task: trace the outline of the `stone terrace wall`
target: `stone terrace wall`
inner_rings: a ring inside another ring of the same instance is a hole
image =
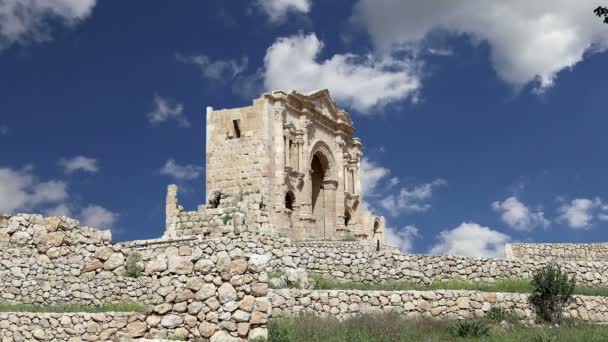
[[[515,244],[507,244],[506,249],[507,258],[512,259],[550,260],[590,261],[608,261],[608,243],[560,243],[556,244],[524,243],[519,243]]]
[[[290,239],[249,233],[243,233],[239,235],[229,235],[219,238],[186,238],[174,240],[152,240],[122,244],[123,247],[141,253],[146,260],[148,253],[155,255],[166,253],[167,249],[173,249],[185,247],[191,248],[194,254],[215,253],[219,250],[227,252],[231,258],[255,254],[263,254],[270,259],[268,270],[287,267],[299,267],[315,273],[327,274],[339,279],[366,282],[378,282],[410,281],[420,283],[430,283],[437,281],[455,279],[468,280],[476,282],[492,282],[498,279],[530,277],[535,270],[546,265],[548,261],[494,259],[436,255],[401,254],[390,249],[376,252],[374,248],[358,242],[294,241]],[[608,286],[608,262],[557,261],[565,270],[574,276],[579,284],[601,286]]]
[[[487,293],[474,291],[452,290],[420,291],[337,291],[281,289],[282,290],[270,290],[269,297],[273,310],[273,317],[296,315],[302,313],[310,313],[326,316],[333,316],[339,319],[343,319],[362,313],[382,313],[395,312],[408,318],[417,318],[421,317],[434,318],[459,319],[477,317],[482,317],[494,306],[513,310],[521,320],[529,320],[534,318],[534,312],[528,301],[528,294],[502,293]],[[574,317],[597,322],[608,323],[608,298],[604,297],[580,296],[575,296],[575,302],[564,311],[565,317]]]
[[[106,233],[90,228],[79,226],[77,221],[65,218],[44,218],[38,215],[0,216],[0,295],[2,300],[15,303],[51,304],[62,303],[77,303],[98,305],[104,302],[132,301],[151,305],[153,314],[171,322],[167,327],[171,331],[184,328],[191,337],[208,337],[225,334],[243,338],[264,332],[270,309],[267,297],[266,257],[250,254],[246,257],[234,254],[230,256],[221,242],[205,245],[204,249],[190,248],[185,240],[180,247],[167,246],[156,254],[154,249],[140,248],[143,268],[142,275],[136,278],[125,277],[126,263],[136,251],[120,244],[111,244]]]
[[[370,282],[411,281],[422,283],[431,283],[438,280],[460,279],[478,282],[491,282],[501,278],[529,278],[535,270],[546,265],[548,261],[541,260],[497,259],[435,255],[402,254],[390,251],[384,251],[376,252],[363,249],[359,250],[321,245],[287,249],[279,264],[304,268],[311,272],[328,274],[336,278],[348,280]],[[576,281],[580,284],[600,286],[608,286],[608,262],[557,261],[567,272],[575,276]]]
[[[269,223],[268,212],[261,209],[260,203],[264,203],[261,193],[239,192],[235,194],[223,192],[219,208],[209,208],[204,205],[200,205],[197,211],[184,211],[182,207],[177,204],[177,198],[169,198],[176,195],[178,188],[174,185],[170,185],[167,201],[167,236],[176,237],[197,235],[208,237],[216,237],[244,232],[270,232],[271,228]]]

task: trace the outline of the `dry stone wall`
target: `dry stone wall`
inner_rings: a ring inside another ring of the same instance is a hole
[[[0,263],[0,295],[5,302],[40,304],[75,303],[98,305],[104,302],[118,302],[131,301],[149,305],[154,316],[160,317],[160,325],[174,333],[187,332],[189,337],[232,336],[235,341],[264,333],[270,308],[267,296],[267,257],[259,255],[229,254],[230,248],[217,241],[200,249],[193,249],[184,240],[178,248],[166,243],[162,249],[140,248],[142,252],[123,244],[112,244],[109,240],[109,234],[90,228],[79,226],[77,221],[66,218],[44,218],[38,215],[13,215],[0,217]],[[142,271],[140,277],[132,278],[125,275],[128,261],[140,265]]]
[[[318,246],[310,245],[305,247],[293,248],[284,251],[280,261],[280,265],[305,268],[310,272],[328,274],[335,278],[347,280],[367,282],[411,281],[419,283],[430,283],[443,280],[458,279],[480,282],[491,282],[503,278],[529,278],[535,270],[544,266],[549,262],[545,260],[505,259],[496,259],[454,256],[403,254],[389,250],[377,252],[362,248],[334,247],[324,244]],[[593,286],[608,286],[608,262],[568,261],[555,261],[567,272],[575,277],[577,283]]]
[[[273,310],[273,317],[291,316],[303,313],[310,313],[323,316],[331,316],[341,319],[364,313],[384,313],[393,312],[408,318],[433,318],[460,319],[478,317],[483,317],[493,307],[500,307],[511,310],[522,320],[534,320],[534,311],[528,301],[528,294],[506,293],[487,293],[475,291],[451,290],[419,291],[379,291],[333,290],[329,291],[309,290],[282,289],[270,291],[269,297]],[[563,311],[565,316],[578,318],[589,321],[608,323],[608,298],[604,297],[580,296],[575,296],[575,301]]]
[[[5,312],[0,314],[0,341],[67,341],[71,342],[88,341],[128,341],[146,338],[180,340],[193,340],[190,330],[197,328],[198,322],[186,313],[161,316],[153,313],[122,313],[118,312],[96,313],[41,313],[19,312]],[[211,337],[210,341],[239,341],[225,331]],[[266,332],[255,327],[251,337],[266,336]]]
[[[608,261],[608,243],[563,243],[553,244],[531,243],[519,243],[515,244],[506,244],[506,252],[507,258],[512,259],[550,260],[590,261]]]
[[[193,236],[212,237],[220,237],[226,235],[240,234],[242,232],[270,232],[271,228],[268,217],[268,211],[264,210],[264,199],[261,193],[239,191],[235,193],[222,192],[218,208],[212,208],[207,205],[200,205],[197,211],[184,211],[177,203],[177,199],[168,199],[168,203],[167,218],[167,231],[171,237]],[[177,187],[172,192],[170,188],[168,194],[176,194]]]

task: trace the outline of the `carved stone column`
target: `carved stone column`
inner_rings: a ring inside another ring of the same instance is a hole
[[[285,162],[285,167],[289,167],[290,165],[290,131],[286,129],[283,131],[284,135],[284,148],[285,154],[284,158]]]
[[[323,186],[324,205],[324,224],[318,224],[319,227],[323,227],[324,231],[319,234],[320,236],[329,237],[335,237],[337,234],[336,229],[337,213],[336,211],[337,207],[336,194],[338,186],[338,182],[335,180],[329,179],[331,180],[325,180],[322,182]]]

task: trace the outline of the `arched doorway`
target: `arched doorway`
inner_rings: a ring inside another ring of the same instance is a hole
[[[330,150],[323,143],[319,143],[314,149],[310,160],[311,207],[311,213],[315,223],[309,232],[309,235],[315,237],[331,237],[335,235],[336,213],[336,183],[332,178],[332,169],[333,161]]]
[[[346,209],[344,215],[344,226],[347,228],[351,220],[351,215],[348,209]]]
[[[285,208],[291,210],[293,210],[293,205],[295,201],[295,196],[292,191],[288,191],[285,196]]]

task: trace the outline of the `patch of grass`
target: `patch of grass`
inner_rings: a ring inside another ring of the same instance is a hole
[[[518,324],[508,328],[503,328],[496,324],[485,325],[474,320],[456,324],[478,327],[470,330],[483,335],[484,326],[490,328],[485,332],[490,334],[482,337],[462,337],[452,335],[454,321],[421,319],[417,320],[409,320],[397,314],[383,314],[381,315],[362,315],[341,321],[331,317],[320,317],[308,315],[297,316],[292,318],[275,318],[270,320],[268,325],[269,335],[268,342],[379,342],[432,341],[452,341],[456,342],[467,341],[502,342],[536,341],[541,342],[565,342],[580,341],[599,342],[608,341],[608,326],[585,324],[574,326],[564,326],[556,328],[545,325],[529,326]]]
[[[285,273],[283,270],[277,269],[275,269],[267,273],[269,279],[274,279],[282,277]]]
[[[142,312],[146,310],[146,306],[142,304],[130,302],[114,303],[106,303],[101,306],[86,305],[78,304],[67,304],[45,305],[19,304],[13,304],[4,302],[0,302],[0,312],[49,312],[58,313],[81,312],[93,313],[106,312]]]
[[[355,236],[349,235],[344,235],[346,236],[342,236],[339,240],[340,241],[352,241],[350,242],[358,241],[358,240]]]
[[[416,290],[420,291],[433,290],[470,290],[486,292],[532,293],[533,288],[529,280],[525,279],[499,279],[494,283],[477,283],[465,280],[456,280],[438,281],[431,284],[421,284],[408,281],[377,283],[365,283],[361,282],[345,281],[321,274],[315,273],[310,273],[309,277],[315,280],[316,284],[315,289],[324,290],[354,290],[377,291],[401,291]],[[603,296],[608,297],[608,288],[575,287],[574,294],[580,295]]]
[[[458,337],[482,337],[490,335],[490,329],[489,325],[479,320],[462,320],[455,323],[449,328],[449,332],[451,336]]]
[[[127,257],[126,270],[126,276],[134,278],[138,278],[141,274],[142,272],[142,268],[140,264],[142,259],[141,255],[137,253],[133,253],[135,254],[132,254]]]
[[[503,321],[514,323],[519,320],[516,314],[511,310],[500,307],[491,307],[485,316],[486,320],[488,320],[499,323]]]

